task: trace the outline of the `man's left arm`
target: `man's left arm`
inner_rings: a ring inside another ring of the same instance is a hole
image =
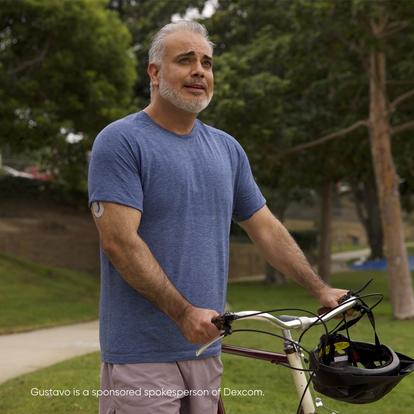
[[[271,212],[266,205],[248,219],[238,223],[247,233],[252,241],[253,241],[269,264],[285,275],[292,278],[299,284],[305,288],[324,306],[331,308],[336,306],[340,298],[348,292],[345,290],[332,288],[316,275],[302,251],[284,226]]]

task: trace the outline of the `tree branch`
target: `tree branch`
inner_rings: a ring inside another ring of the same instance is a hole
[[[391,79],[386,81],[386,84],[395,85],[413,85],[414,83],[414,81],[403,81]]]
[[[282,157],[294,153],[323,144],[334,139],[342,137],[348,134],[358,128],[363,126],[368,128],[369,122],[366,120],[360,120],[349,127],[345,128],[334,133],[329,134],[325,136],[310,142],[304,143],[291,148],[279,154],[278,153],[278,157]]]
[[[409,27],[409,23],[406,21],[403,21],[399,22],[395,22],[390,24],[386,27],[384,33],[383,31],[382,37],[388,37],[393,35]]]
[[[403,124],[391,128],[391,135],[393,135],[409,130],[414,129],[414,121],[410,121]]]
[[[41,62],[45,57],[48,51],[50,44],[49,39],[39,54],[31,59],[24,62],[15,68],[12,68],[8,69],[8,74],[12,76],[16,75],[27,68]]]
[[[414,96],[414,89],[411,90],[401,95],[393,101],[391,102],[390,107],[390,111],[393,112],[397,109],[395,108],[404,101]]]

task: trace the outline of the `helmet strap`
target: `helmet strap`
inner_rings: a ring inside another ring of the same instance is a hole
[[[352,342],[349,336],[349,328],[356,324],[364,315],[367,315],[368,319],[369,320],[374,332],[374,336],[375,346],[380,358],[382,356],[383,352],[382,346],[380,342],[379,338],[377,334],[375,320],[373,313],[369,306],[359,297],[360,302],[359,309],[360,315],[352,320],[347,321],[344,316],[342,321],[334,330],[330,332],[330,335],[333,335],[341,331],[346,330],[347,336],[352,348]],[[352,361],[355,366],[356,362],[352,356]]]

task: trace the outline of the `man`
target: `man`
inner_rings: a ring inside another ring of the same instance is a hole
[[[230,225],[232,218],[241,225],[271,264],[309,290],[324,306],[333,307],[346,291],[329,288],[315,275],[304,256],[283,225],[271,214],[253,178],[246,155],[238,143],[232,137],[197,120],[197,114],[207,107],[213,95],[212,45],[204,27],[198,23],[181,21],[167,25],[158,32],[150,47],[148,72],[151,84],[151,102],[144,110],[112,123],[99,134],[93,146],[89,178],[90,203],[101,241],[102,282],[101,287],[100,332],[102,355],[101,388],[107,392],[100,402],[100,413],[215,413],[217,409],[217,392],[222,371],[219,344],[208,349],[201,360],[195,357],[196,344],[206,343],[220,333],[210,320],[223,311],[226,293]],[[188,393],[199,390],[204,392],[203,396]]]

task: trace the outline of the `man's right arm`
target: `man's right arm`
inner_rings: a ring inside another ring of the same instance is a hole
[[[169,279],[151,252],[148,246],[139,236],[137,232],[141,218],[141,211],[114,203],[100,202],[102,215],[92,213],[99,233],[101,245],[111,262],[127,283],[143,296],[154,304],[163,312],[176,322],[184,336],[192,343],[206,343],[220,333],[215,326],[211,323],[211,319],[219,315],[216,311],[193,306],[175,287]]]

